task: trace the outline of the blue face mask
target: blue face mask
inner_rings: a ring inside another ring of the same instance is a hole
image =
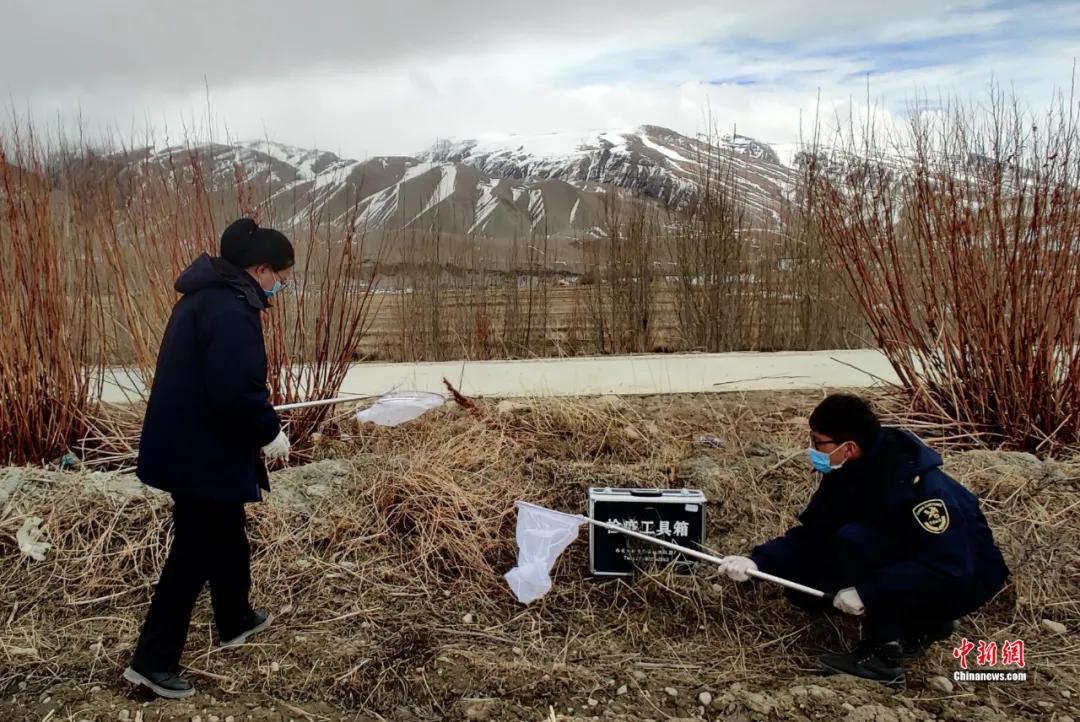
[[[830,463],[830,454],[818,450],[810,447],[806,452],[812,467],[816,471],[823,474],[827,474],[842,467],[843,463],[834,465]]]
[[[286,288],[288,282],[282,282],[276,271],[274,275],[275,280],[272,288],[268,290],[263,290],[268,300]]]

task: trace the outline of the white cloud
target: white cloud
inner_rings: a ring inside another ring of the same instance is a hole
[[[299,145],[315,145],[351,156],[415,152],[439,138],[512,133],[562,132],[585,135],[594,129],[653,123],[692,133],[703,128],[707,107],[721,124],[767,141],[792,142],[820,96],[826,115],[865,103],[866,73],[871,72],[871,97],[896,114],[918,89],[933,95],[983,92],[992,76],[1043,105],[1053,87],[1067,84],[1080,47],[1076,4],[1013,6],[985,0],[946,4],[928,0],[881,4],[840,0],[813,12],[800,0],[759,0],[753,3],[698,0],[548,1],[510,6],[493,0],[447,3],[440,0],[367,1],[329,0],[312,4],[196,1],[177,6],[167,17],[139,0],[75,4],[63,15],[34,0],[15,0],[0,34],[0,91],[41,120],[81,118],[92,131],[108,126],[122,136],[149,122],[160,140],[206,123],[205,81],[210,85],[211,114],[236,138],[264,137]]]

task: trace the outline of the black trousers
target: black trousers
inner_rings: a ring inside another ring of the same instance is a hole
[[[877,529],[854,523],[841,527],[835,537],[824,547],[807,547],[800,559],[790,559],[784,568],[772,572],[780,576],[831,593],[853,586],[870,573],[906,557],[899,541]],[[879,644],[917,635],[934,625],[957,619],[975,610],[986,600],[966,589],[948,589],[943,587],[932,596],[922,599],[883,599],[862,618],[863,637],[868,641]],[[808,611],[835,612],[831,603],[794,590],[784,590],[792,604]]]
[[[252,612],[249,602],[250,580],[250,550],[245,530],[246,518],[243,502],[228,503],[174,496],[173,521],[173,540],[136,647],[131,666],[142,672],[163,672],[178,673],[194,606],[204,586],[209,583],[215,623],[221,640],[230,639],[242,633],[249,625]]]

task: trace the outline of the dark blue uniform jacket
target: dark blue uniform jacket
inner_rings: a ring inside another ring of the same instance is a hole
[[[831,564],[832,541],[842,527],[854,524],[895,541],[899,552],[865,575],[855,586],[867,609],[872,611],[881,601],[912,606],[946,595],[958,595],[973,609],[988,601],[1003,585],[1009,572],[974,495],[941,470],[942,458],[914,435],[901,429],[884,428],[872,448],[862,457],[826,475],[799,518],[800,523],[783,536],[756,547],[750,556],[762,571],[792,568],[792,563]]]
[[[176,303],[162,341],[140,441],[137,475],[145,484],[176,494],[214,501],[247,502],[260,500],[260,487],[269,489],[266,470],[259,451],[279,434],[280,420],[272,406],[267,386],[267,362],[260,315],[269,306],[264,292],[250,275],[227,262],[204,254],[182,273],[174,287],[184,296]]]

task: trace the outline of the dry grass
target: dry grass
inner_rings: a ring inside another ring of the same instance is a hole
[[[251,523],[257,592],[282,618],[267,636],[236,655],[212,647],[206,607],[198,613],[186,663],[198,681],[223,693],[263,690],[296,703],[320,698],[352,710],[389,714],[403,704],[426,714],[457,716],[462,697],[493,697],[520,711],[560,701],[573,707],[592,695],[619,704],[613,686],[631,684],[624,718],[677,714],[702,689],[723,689],[738,681],[778,699],[809,670],[811,651],[853,639],[854,626],[829,620],[810,621],[787,607],[775,587],[737,588],[704,569],[689,578],[660,572],[630,581],[591,580],[584,569],[586,544],[579,540],[558,563],[554,591],[527,609],[513,602],[501,577],[515,557],[513,500],[523,498],[566,511],[580,511],[588,486],[615,484],[700,487],[709,498],[708,543],[721,553],[739,552],[789,526],[812,490],[800,453],[813,393],[635,400],[481,404],[477,416],[449,407],[399,429],[344,428],[345,436],[316,450],[325,460],[276,475],[271,503],[254,508]],[[9,470],[0,488],[18,473],[27,477],[0,514],[0,692],[21,680],[40,690],[61,681],[112,686],[125,662],[166,548],[167,505],[158,495],[101,490],[100,483],[117,478]],[[1076,689],[1078,646],[1072,638],[1055,637],[1040,626],[1043,617],[1080,627],[1080,494],[1077,461],[1045,462],[1023,454],[951,451],[945,465],[983,498],[984,507],[1014,574],[1009,587],[984,610],[963,622],[968,638],[1026,639],[1028,668],[1035,675],[1028,685],[964,688],[971,696],[946,702],[925,686],[927,677],[956,668],[948,649],[940,647],[913,667],[907,700],[938,717],[944,704],[966,719],[976,703],[1013,718],[1033,713],[1036,699],[1056,699],[1061,689]],[[45,564],[31,564],[14,547],[13,532],[30,513],[42,516],[47,537],[55,546]],[[876,690],[861,687],[834,700],[893,705],[898,701]],[[718,433],[729,445],[723,450],[693,450],[689,439],[698,432]],[[682,689],[682,701],[666,701],[665,686]]]

